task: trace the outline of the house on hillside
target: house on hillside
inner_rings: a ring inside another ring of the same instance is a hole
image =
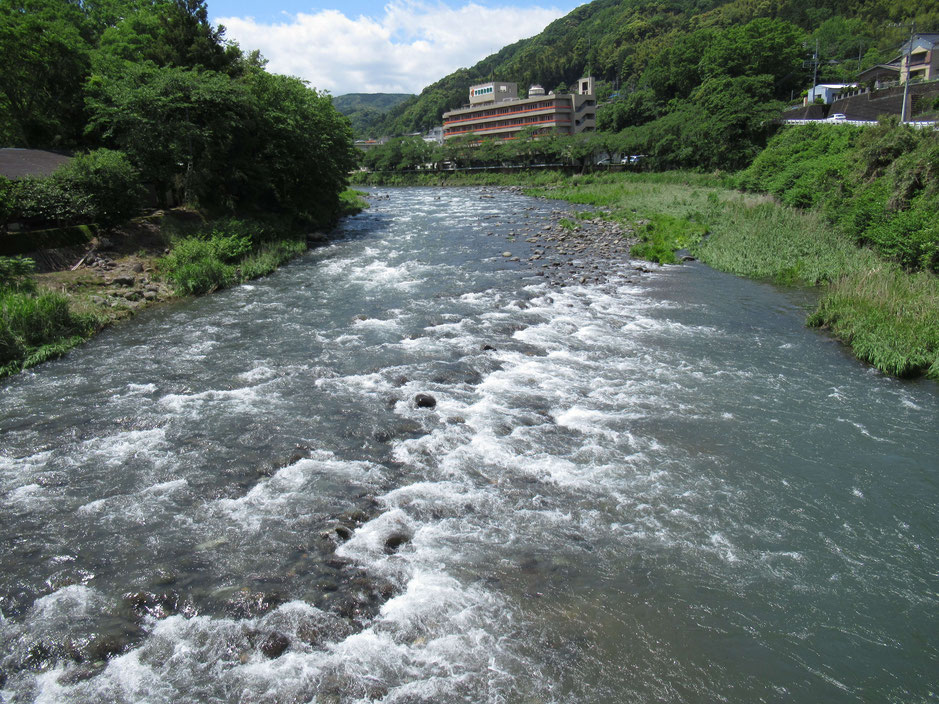
[[[533,127],[535,135],[550,134],[577,134],[596,130],[596,100],[593,77],[578,79],[575,93],[546,93],[542,86],[534,85],[529,88],[528,98],[519,98],[517,83],[495,81],[471,86],[469,90],[469,105],[446,112],[443,116],[444,141],[469,133],[480,138],[513,139],[524,129]]]
[[[854,88],[857,84],[819,84],[808,91],[804,101],[804,106],[815,104],[817,98],[820,98],[822,103],[826,105],[830,105],[838,94],[847,89]]]
[[[384,144],[389,140],[386,136],[379,139],[374,139],[354,140],[354,146],[363,151],[367,151],[376,147]]]
[[[444,140],[443,137],[443,126],[435,126],[428,133],[424,134],[422,138],[425,142],[433,144],[442,144]]]
[[[858,73],[857,80],[859,84],[871,86],[875,90],[888,85],[893,85],[899,82],[900,68],[898,59],[898,64],[879,64]]]
[[[916,35],[901,48],[901,56],[899,62],[899,78],[901,82],[923,80],[931,80],[939,77],[939,53],[936,49],[939,44],[939,33],[922,33]]]
[[[858,83],[868,85],[875,90],[892,85],[905,83],[908,79],[912,82],[934,80],[939,78],[939,33],[920,33],[915,35],[901,46],[897,57],[885,64],[879,64],[860,72],[858,76]]]
[[[71,160],[71,157],[50,151],[18,148],[0,148],[0,176],[13,180],[29,177],[45,177],[50,175],[61,166]]]

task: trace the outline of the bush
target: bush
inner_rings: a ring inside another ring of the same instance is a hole
[[[15,183],[7,178],[0,176],[0,230],[5,224],[10,221],[14,212],[15,202],[14,203],[15,187]]]
[[[121,152],[104,149],[98,149],[87,154],[78,156],[62,166],[51,177],[22,179],[15,182],[0,178],[0,223],[16,220],[33,227],[64,226],[97,222],[105,227],[127,220],[139,210],[144,193],[137,171]]]
[[[237,261],[251,250],[251,242],[248,237],[236,235],[223,235],[214,230],[208,237],[197,236],[185,238],[177,241],[169,255],[160,261],[160,265],[181,295],[203,294],[232,284],[237,278],[235,269],[230,263]]]
[[[790,127],[779,133],[748,169],[740,174],[738,181],[742,188],[770,193],[786,204],[799,208],[819,207],[832,224],[860,245],[868,245],[910,270],[939,270],[939,228],[934,223],[939,196],[939,135],[932,131],[916,131],[891,119],[871,128],[833,127],[829,125]]]
[[[89,204],[94,221],[99,224],[109,226],[128,220],[139,211],[145,192],[140,182],[139,173],[122,152],[106,149],[99,149],[78,156],[58,169],[52,177],[65,191],[80,194]]]
[[[191,231],[190,235],[177,238],[170,254],[159,261],[159,267],[174,284],[179,295],[196,295],[206,293],[270,273],[278,266],[306,249],[305,238],[278,237],[278,229],[251,220],[223,219],[214,222],[208,231]]]
[[[0,292],[0,376],[34,357],[38,360],[49,357],[41,351],[47,346],[55,346],[59,355],[68,347],[61,344],[67,340],[71,342],[89,333],[94,322],[90,317],[75,315],[69,310],[68,299],[63,295],[52,292],[36,294],[8,290]]]
[[[66,225],[92,221],[94,210],[90,199],[85,195],[74,190],[50,177],[50,178],[28,178],[17,181],[14,185],[12,196],[12,208],[11,219],[22,221],[28,225],[37,227],[53,225]]]
[[[35,282],[32,277],[35,267],[34,261],[24,257],[19,256],[15,257],[0,257],[0,292],[31,292],[35,290]]]

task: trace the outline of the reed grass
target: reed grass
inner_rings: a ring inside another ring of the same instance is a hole
[[[8,290],[0,292],[0,377],[11,374],[62,354],[90,335],[96,327],[97,319],[91,315],[74,313],[70,308],[68,300],[64,295],[48,291],[26,292]]]
[[[809,317],[808,324],[828,328],[838,337],[850,345],[855,355],[889,374],[906,377],[924,374],[929,378],[939,380],[939,278],[929,272],[907,273],[894,264],[881,263],[877,268],[853,271],[832,284],[825,292],[817,308]]]
[[[282,264],[306,250],[306,239],[294,234],[277,238],[275,233],[262,227],[249,234],[243,234],[247,229],[241,221],[229,227],[223,222],[215,223],[209,230],[176,239],[170,253],[158,261],[158,267],[165,277],[173,283],[178,295],[201,295],[269,274]]]
[[[834,231],[817,211],[800,211],[780,205],[767,199],[735,197],[723,201],[721,208],[710,213],[709,224],[710,236],[695,247],[695,254],[709,265],[730,273],[771,281],[778,284],[814,286],[838,280],[847,274],[877,266],[880,259],[872,252],[858,247],[847,238]]]

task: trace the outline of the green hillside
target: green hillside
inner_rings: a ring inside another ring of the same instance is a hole
[[[386,113],[392,108],[410,98],[416,97],[412,94],[400,93],[351,93],[333,97],[333,105],[337,111],[347,116],[357,136],[363,137],[376,136],[371,133],[376,126],[380,124]]]
[[[441,123],[441,113],[465,103],[469,85],[491,79],[517,81],[522,92],[535,82],[550,90],[562,89],[589,72],[598,79],[601,101],[612,97],[615,107],[600,115],[602,128],[615,130],[647,123],[671,113],[705,81],[723,76],[738,80],[770,77],[749,86],[732,86],[756,101],[771,99],[787,101],[811,83],[811,68],[805,65],[818,38],[822,62],[820,81],[851,77],[858,70],[892,58],[909,31],[909,21],[915,18],[921,31],[939,29],[939,0],[924,0],[912,4],[891,0],[730,0],[594,0],[549,25],[540,35],[511,44],[469,68],[460,69],[427,87],[418,95],[391,109],[380,126],[382,133],[397,134],[426,130]]]

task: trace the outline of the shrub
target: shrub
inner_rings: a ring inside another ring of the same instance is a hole
[[[48,345],[58,345],[64,341],[83,336],[90,332],[93,322],[90,317],[75,315],[70,311],[67,298],[60,294],[48,291],[37,294],[6,290],[0,293],[0,367],[7,367],[35,355]]]
[[[27,178],[15,182],[12,198],[12,209],[11,218],[32,226],[65,225],[93,221],[93,205],[88,197],[51,178]]]
[[[57,170],[52,178],[68,192],[80,194],[89,204],[94,222],[107,226],[125,221],[138,212],[145,193],[140,181],[138,172],[122,152],[106,149],[97,149],[86,154],[77,156]]]
[[[203,294],[229,285],[236,280],[236,270],[230,264],[245,255],[251,248],[250,238],[236,235],[228,236],[214,232],[206,238],[198,236],[185,238],[177,241],[169,255],[160,261],[160,266],[175,285],[178,292],[183,295]]]
[[[15,206],[14,195],[15,197],[15,183],[7,178],[0,176],[0,230],[5,224],[10,221],[13,215]]]
[[[34,260],[18,256],[16,257],[0,257],[0,292],[8,291],[17,292],[31,292],[35,290],[35,282],[32,277],[35,267]]]

